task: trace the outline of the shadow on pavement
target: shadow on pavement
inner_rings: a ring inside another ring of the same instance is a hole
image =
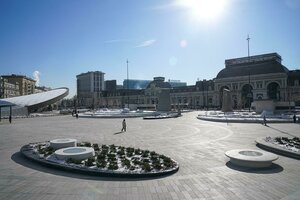
[[[268,127],[272,129],[281,133],[289,135],[293,137],[296,137],[294,135],[287,132],[281,130],[268,125]]]
[[[35,170],[45,173],[61,176],[63,176],[72,178],[89,180],[110,181],[138,181],[149,180],[158,179],[166,177],[171,175],[160,176],[158,177],[142,178],[126,178],[112,177],[108,177],[96,176],[78,173],[70,172],[65,170],[61,170],[45,166],[37,162],[34,162],[25,158],[20,152],[15,152],[11,157],[12,160],[17,163],[25,167]]]
[[[263,168],[259,169],[253,168],[242,167],[232,164],[229,160],[226,164],[227,167],[231,169],[239,171],[248,173],[265,174],[279,173],[283,171],[283,167],[282,167],[279,165],[274,163],[273,162],[271,166],[267,168]]]
[[[114,133],[114,135],[123,133],[123,131],[118,132]]]

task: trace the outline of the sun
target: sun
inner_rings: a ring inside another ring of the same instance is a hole
[[[188,9],[189,14],[194,18],[198,20],[213,20],[219,17],[223,12],[225,8],[227,1],[228,0],[178,0],[177,3],[181,6],[187,9]]]

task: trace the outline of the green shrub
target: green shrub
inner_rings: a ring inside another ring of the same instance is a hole
[[[139,160],[135,159],[131,161],[136,165],[139,165],[143,163]]]
[[[110,153],[106,155],[108,156],[106,157],[111,158],[115,158],[116,155],[112,153]]]
[[[148,159],[143,159],[142,162],[145,163],[149,163],[151,161]]]
[[[92,158],[88,158],[84,163],[85,163],[85,166],[93,166],[94,165],[93,162],[95,162],[95,158],[94,157],[90,157]]]
[[[45,148],[44,151],[45,156],[53,154],[55,151],[53,147],[49,146]]]
[[[133,152],[127,152],[126,156],[127,154],[127,157],[132,157],[133,156]]]
[[[150,158],[152,161],[153,162],[159,161],[159,157],[155,155],[154,156],[150,156]]]
[[[91,143],[89,142],[84,142],[84,146],[87,147],[91,147]]]
[[[128,167],[126,168],[130,168],[131,164],[130,160],[126,159],[125,158],[122,162],[122,165]]]
[[[159,163],[155,163],[154,165],[153,163],[153,168],[159,170],[162,168],[161,164]]]
[[[116,157],[108,157],[108,161],[111,162],[113,162],[117,160]]]
[[[98,160],[102,160],[106,159],[106,154],[102,154],[102,153],[98,155],[97,158]]]
[[[105,168],[107,166],[107,162],[104,160],[100,160],[102,161],[97,161],[96,163],[97,167],[101,168]]]
[[[116,146],[113,144],[109,146],[110,152],[116,152]]]
[[[119,155],[125,155],[125,151],[124,150],[120,150],[116,153]]]
[[[150,167],[149,163],[143,163],[142,168],[144,171],[148,172],[152,170],[151,165]]]
[[[108,150],[106,149],[102,149],[102,151],[100,151],[100,154],[104,154],[104,155],[108,154]]]
[[[118,168],[118,166],[116,162],[113,162],[109,163],[108,169],[113,170],[119,169]]]
[[[173,166],[173,163],[169,162],[164,162],[164,167],[165,165],[168,169],[169,168]]]
[[[45,154],[46,150],[45,152],[45,148],[42,148],[40,145],[38,148],[38,153],[41,154]]]
[[[165,162],[172,162],[170,158],[168,157],[166,157],[162,160]]]
[[[131,152],[132,154],[135,150],[135,149],[131,147],[127,147],[126,150],[127,153]]]
[[[93,144],[92,147],[93,147],[95,151],[99,151],[100,149],[97,143]]]
[[[137,149],[133,152],[137,155],[141,155],[142,153],[140,149]]]
[[[82,161],[71,158],[69,158],[65,161],[68,163],[81,164],[82,164]]]
[[[144,151],[142,154],[142,157],[148,157],[149,156],[149,152]]]
[[[125,151],[125,147],[121,146],[120,145],[119,150],[124,151]]]

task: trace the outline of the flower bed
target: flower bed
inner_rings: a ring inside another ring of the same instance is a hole
[[[300,141],[298,137],[289,138],[287,137],[261,137],[263,138],[258,138],[256,139],[256,143],[262,148],[281,154],[287,156],[295,158],[300,159]]]
[[[22,147],[21,149],[21,153],[32,160],[40,162],[47,165],[56,166],[67,170],[69,169],[77,171],[109,176],[115,176],[138,177],[162,175],[175,172],[179,169],[178,163],[169,157],[159,154],[153,151],[137,149],[130,147],[115,146],[114,144],[110,145],[100,145],[95,143],[85,142],[77,143],[77,146],[92,147],[96,155],[84,160],[77,160],[70,158],[66,160],[61,160],[57,159],[54,153],[56,151],[50,146],[50,142],[41,142],[39,143],[31,143]]]
[[[284,137],[274,137],[276,138],[267,137],[265,140],[266,142],[274,144],[282,148],[293,152],[297,152],[300,153],[300,139],[297,137],[292,138]]]

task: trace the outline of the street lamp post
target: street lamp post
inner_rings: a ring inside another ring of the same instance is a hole
[[[251,95],[252,97],[251,93],[250,78],[250,69],[249,67],[248,81],[248,97],[249,107],[249,111],[250,113],[251,103]]]
[[[250,113],[251,103],[251,95],[252,97],[250,90],[251,90],[250,85],[250,68],[249,66],[248,77],[248,96],[247,94],[248,98],[249,107],[249,111]],[[250,38],[248,34],[247,40],[246,38],[248,45],[248,61],[250,65],[250,51],[249,44]]]
[[[129,110],[129,78],[128,65],[129,62],[127,58],[127,97],[128,97],[127,101],[128,99],[127,104]]]

